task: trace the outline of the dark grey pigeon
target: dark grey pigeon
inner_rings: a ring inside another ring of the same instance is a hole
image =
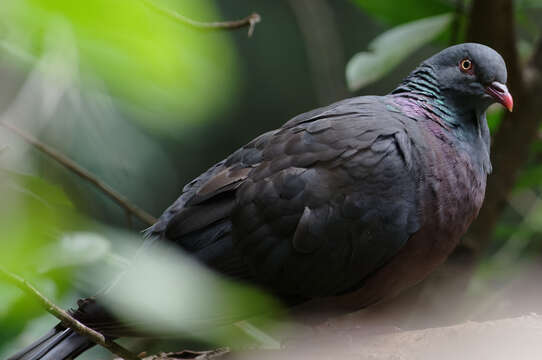
[[[277,129],[259,136],[185,186],[181,195],[146,233],[151,238],[174,243],[207,266],[224,275],[261,286],[289,304],[299,303],[310,299],[333,297],[354,299],[356,307],[361,308],[395,295],[423,279],[449,255],[478,213],[483,201],[487,175],[491,172],[489,152],[490,140],[485,111],[491,103],[499,102],[511,111],[514,102],[506,87],[507,71],[502,57],[490,48],[479,44],[469,43],[447,48],[424,62],[388,95],[354,97],[299,115]],[[93,343],[58,324],[48,335],[9,359],[68,359],[91,347]],[[93,298],[80,303],[74,317],[110,337],[127,335],[126,328],[111,326],[114,322]]]

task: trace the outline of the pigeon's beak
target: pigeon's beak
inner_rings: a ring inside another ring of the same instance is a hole
[[[494,98],[498,102],[504,106],[508,111],[512,112],[513,108],[513,99],[507,87],[503,84],[495,81],[486,87],[486,92]]]

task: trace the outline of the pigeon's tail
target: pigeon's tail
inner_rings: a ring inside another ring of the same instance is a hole
[[[10,360],[65,360],[72,359],[96,344],[85,337],[76,333],[73,330],[64,328],[60,323],[48,333],[24,349],[7,359]]]

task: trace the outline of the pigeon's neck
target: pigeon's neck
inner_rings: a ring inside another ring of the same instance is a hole
[[[455,104],[441,91],[433,67],[423,64],[415,70],[390,94],[396,98],[395,104],[400,104],[406,114],[417,119],[423,118],[431,120],[437,128],[441,128],[443,134],[447,134],[447,138],[458,146],[464,148],[470,153],[483,154],[482,159],[474,159],[486,173],[490,171],[491,166],[489,162],[489,132],[484,111],[480,111]]]
[[[421,109],[428,113],[429,117],[435,117],[444,122],[450,127],[455,127],[458,125],[457,116],[447,102],[439,87],[435,74],[434,69],[428,65],[423,64],[412,72],[397,88],[393,90],[391,94],[407,98],[418,103]]]
[[[440,123],[448,129],[461,135],[466,132],[478,132],[479,119],[483,114],[479,113],[474,109],[470,109],[453,103],[452,100],[447,98],[440,87],[434,70],[430,65],[422,64],[409,75],[391,94],[408,99],[411,104],[415,104],[426,116]]]

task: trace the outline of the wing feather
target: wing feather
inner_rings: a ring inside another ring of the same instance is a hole
[[[185,187],[181,196],[162,216],[149,233],[161,235],[194,253],[219,271],[255,281],[278,293],[305,297],[334,295],[360,285],[363,279],[391,259],[419,227],[417,204],[415,200],[417,172],[415,148],[410,144],[409,120],[396,113],[390,113],[379,97],[361,97],[347,100],[297,116],[278,129],[262,135],[217,164]]]

